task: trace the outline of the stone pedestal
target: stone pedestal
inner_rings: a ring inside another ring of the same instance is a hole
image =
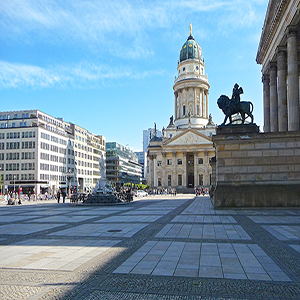
[[[258,127],[254,125],[250,126],[218,128],[217,133],[213,138],[213,142],[216,149],[216,161],[212,163],[213,173],[217,174],[213,180],[213,201],[215,207],[277,207],[300,206],[300,132],[290,132],[258,133]]]

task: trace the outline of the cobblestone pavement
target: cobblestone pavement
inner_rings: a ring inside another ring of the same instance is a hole
[[[28,202],[18,206],[7,206],[0,202],[0,299],[73,299],[82,300],[103,299],[190,300],[279,299],[300,299],[300,209],[233,209],[215,210],[208,197],[197,197],[179,194],[175,197],[169,196],[152,196],[136,199],[132,203],[110,206],[73,206],[68,203],[42,202]]]

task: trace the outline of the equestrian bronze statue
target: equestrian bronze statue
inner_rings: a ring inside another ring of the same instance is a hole
[[[231,100],[228,96],[224,95],[221,95],[217,101],[218,107],[222,110],[225,115],[225,117],[224,122],[219,126],[225,126],[225,124],[228,118],[229,118],[230,122],[230,124],[234,124],[232,122],[232,115],[239,113],[241,115],[242,123],[243,125],[248,117],[252,118],[250,124],[253,124],[253,120],[254,118],[252,114],[253,110],[253,106],[252,102],[248,101],[240,101],[240,95],[243,94],[243,89],[236,83],[234,86]]]

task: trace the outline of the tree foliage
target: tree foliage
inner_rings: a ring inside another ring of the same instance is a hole
[[[139,184],[125,183],[124,186],[129,187],[131,187],[135,189],[142,190],[149,189],[149,185]]]

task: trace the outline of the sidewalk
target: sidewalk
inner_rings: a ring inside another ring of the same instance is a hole
[[[0,299],[76,299],[81,300],[104,299],[255,299],[300,299],[300,209],[244,209],[214,210],[208,197],[195,197],[191,195],[164,196],[160,195],[134,199],[133,203],[111,206],[76,206],[49,201],[31,202],[16,206],[0,206]]]

